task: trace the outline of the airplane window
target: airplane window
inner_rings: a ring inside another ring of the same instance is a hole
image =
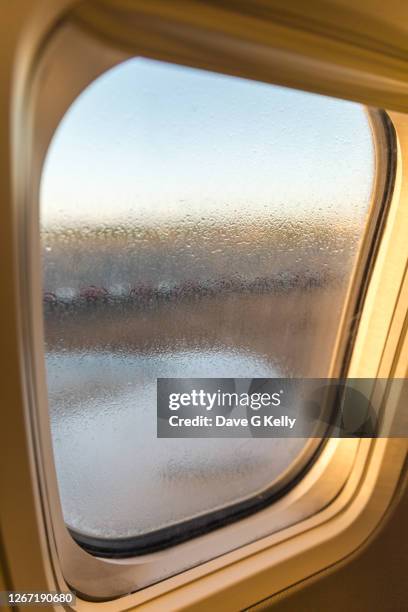
[[[368,216],[375,173],[374,145],[366,109],[355,103],[136,57],[116,67],[94,81],[73,103],[58,127],[48,151],[40,186],[46,369],[55,460],[65,521],[79,541],[108,542],[136,538],[141,546],[148,535],[177,527],[179,534],[186,522],[221,511],[226,518],[238,504],[261,494],[290,467],[305,447],[306,439],[156,439],[156,378],[161,377],[327,377],[349,283]]]

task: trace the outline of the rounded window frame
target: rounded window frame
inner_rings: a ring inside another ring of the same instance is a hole
[[[155,553],[117,564],[109,560],[90,556],[72,540],[63,522],[54,467],[49,457],[52,450],[48,420],[44,365],[36,362],[34,358],[42,346],[43,337],[39,269],[39,258],[38,203],[33,207],[33,187],[37,194],[42,164],[49,139],[55,128],[55,122],[62,107],[53,115],[47,112],[47,105],[40,106],[38,88],[42,70],[46,68],[47,53],[55,53],[55,43],[62,44],[50,38],[37,65],[30,98],[32,105],[28,113],[33,146],[26,160],[26,166],[30,171],[24,196],[25,204],[21,208],[22,218],[20,242],[28,246],[22,256],[21,279],[30,279],[22,288],[23,303],[29,306],[22,314],[27,332],[25,342],[25,369],[30,386],[31,414],[34,433],[34,444],[41,486],[43,504],[46,508],[48,532],[55,544],[55,560],[60,564],[64,580],[74,588],[92,598],[112,598],[156,582],[150,570],[168,564],[162,553]],[[283,498],[272,508],[283,516],[291,509],[291,522],[281,523],[279,530],[295,525],[299,525],[334,500],[346,484],[360,456],[368,457],[369,441],[347,440],[330,440],[305,477]],[[101,43],[92,41],[88,57],[92,60],[75,75],[75,69],[71,70],[68,97],[74,99],[89,82],[108,68],[126,58],[120,53],[101,53]],[[178,569],[172,569],[172,574],[195,565],[185,561],[198,550],[201,564],[203,547],[212,551],[209,558],[228,553],[225,542],[236,536],[229,526],[201,537],[200,544],[195,540],[177,545],[177,553],[183,560]],[[65,47],[65,61],[69,64],[72,60],[72,29],[63,43]],[[241,528],[246,520],[248,529],[252,530],[253,526],[247,523],[255,514],[239,523]],[[86,564],[88,577],[84,580],[83,564]],[[217,539],[224,542],[224,549],[217,543]],[[383,149],[380,145],[378,155],[383,155]],[[37,257],[31,257],[32,249],[37,253]],[[61,25],[55,34],[63,32]],[[194,544],[188,552],[190,542]],[[357,285],[353,278],[352,286]],[[237,543],[237,547],[246,545]],[[82,48],[78,43],[77,50]]]

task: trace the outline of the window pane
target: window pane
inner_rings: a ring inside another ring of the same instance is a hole
[[[326,377],[346,293],[366,222],[375,171],[372,136],[365,110],[356,104],[292,90],[143,59],[133,59],[105,73],[81,94],[62,120],[48,152],[41,187],[41,208],[47,377],[54,449],[65,522],[77,532],[97,537],[114,538],[141,535],[235,504],[268,488],[298,456],[307,441],[299,439],[156,439],[156,378],[161,377]]]

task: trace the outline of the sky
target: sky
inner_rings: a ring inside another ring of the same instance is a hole
[[[212,220],[240,215],[260,217],[274,215],[285,218],[308,216],[360,219],[365,215],[370,198],[374,173],[374,152],[371,132],[365,109],[358,104],[280,87],[135,57],[110,70],[87,87],[68,110],[56,131],[47,154],[41,185],[41,219],[44,227],[127,222],[131,220],[144,225],[179,221],[187,217]]]

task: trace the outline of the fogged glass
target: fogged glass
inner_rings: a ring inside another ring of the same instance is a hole
[[[80,533],[107,538],[140,535],[240,502],[268,488],[299,455],[305,439],[156,439],[156,377],[326,377],[349,281],[367,217],[375,169],[372,137],[365,109],[356,104],[244,80],[136,58],[108,71],[79,96],[60,124],[48,152],[41,186],[41,208],[46,356],[49,401],[56,466],[66,524]]]

